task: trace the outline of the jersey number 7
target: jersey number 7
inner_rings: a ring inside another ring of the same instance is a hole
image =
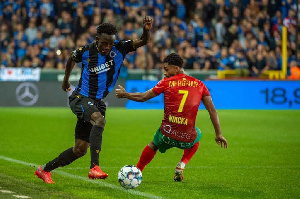
[[[183,94],[183,96],[180,104],[178,110],[178,112],[182,112],[183,110],[183,108],[185,104],[188,94],[189,93],[188,90],[178,90],[179,95],[180,94]]]

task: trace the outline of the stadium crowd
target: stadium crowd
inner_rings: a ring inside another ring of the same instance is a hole
[[[104,22],[115,24],[119,31],[117,36],[118,40],[138,38],[142,32],[142,17],[147,15],[152,16],[154,20],[151,43],[146,47],[140,48],[135,52],[128,55],[123,64],[130,69],[161,69],[162,61],[169,53],[176,52],[184,58],[185,69],[204,70],[215,69],[223,70],[230,69],[239,69],[241,76],[249,76],[256,77],[266,70],[280,70],[282,65],[282,27],[286,26],[288,30],[288,67],[300,66],[300,48],[297,55],[298,59],[296,61],[296,52],[297,44],[300,44],[300,30],[296,38],[297,5],[300,11],[300,0],[198,0],[194,1],[172,0],[46,0],[8,0],[0,2],[0,10],[1,32],[0,38],[1,46],[1,67],[39,67],[45,69],[53,68],[64,69],[68,57],[71,51],[93,41],[97,25]],[[297,14],[300,22],[300,13]]]

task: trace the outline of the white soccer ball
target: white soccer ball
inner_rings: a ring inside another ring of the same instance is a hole
[[[121,186],[127,189],[133,189],[137,187],[141,184],[142,180],[142,173],[139,168],[136,167],[132,165],[127,165],[123,167],[122,167],[118,173],[118,180]]]

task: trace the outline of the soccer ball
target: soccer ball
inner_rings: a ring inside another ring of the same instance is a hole
[[[137,187],[141,184],[142,180],[142,173],[139,168],[136,167],[132,165],[127,165],[123,167],[122,167],[118,173],[118,180],[121,186],[127,189],[133,189]]]

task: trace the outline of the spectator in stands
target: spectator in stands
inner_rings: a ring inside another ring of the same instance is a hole
[[[297,6],[299,11],[300,11],[300,0],[297,1],[295,0],[296,1],[292,6],[293,10],[296,11],[297,10]],[[300,18],[300,12],[297,13],[299,14],[295,17],[298,17],[298,21]]]
[[[194,14],[200,16],[202,19],[202,17],[204,13],[203,9],[204,5],[203,6],[203,1],[196,1],[196,8]]]
[[[258,2],[255,0],[250,0],[250,2],[248,6],[246,7],[249,8],[250,12],[251,18],[255,19],[256,18],[258,14],[260,9],[259,8]]]
[[[9,44],[8,49],[7,53],[3,53],[3,55],[7,55],[3,57],[6,57],[7,61],[7,65],[5,66],[10,67],[16,67],[17,65],[17,61],[18,59],[15,52],[14,47],[13,45],[10,45]]]
[[[241,20],[240,11],[238,8],[238,6],[237,8],[236,6],[232,8],[232,12],[231,23],[236,25],[237,26],[239,25]]]
[[[223,45],[225,39],[226,29],[225,25],[224,24],[224,19],[223,17],[219,17],[218,20],[218,21],[215,26],[216,36],[216,40],[218,44]]]
[[[61,35],[61,32],[59,28],[55,28],[54,31],[53,35],[49,38],[50,44],[49,48],[50,47],[52,49],[56,49],[60,41],[64,39],[64,37],[65,36]]]
[[[236,71],[237,69],[237,76],[240,77],[248,77],[250,73],[249,70],[248,62],[247,61],[244,55],[243,51],[238,51],[237,54],[235,61],[234,59],[233,67]]]
[[[296,80],[300,80],[300,69],[297,65],[297,62],[296,61],[292,61],[290,64],[290,67],[291,73],[289,77],[289,79]]]
[[[77,23],[75,30],[76,30],[75,33],[75,40],[77,40],[81,34],[82,34],[87,30],[89,26],[88,22],[88,18],[84,16],[80,18],[79,19],[79,23]]]
[[[269,70],[279,70],[279,69],[276,56],[274,51],[270,51],[269,53],[268,51],[268,56],[266,58],[266,64],[269,68]]]
[[[220,62],[218,70],[219,68],[219,70],[223,70],[230,69],[230,61],[228,57],[228,49],[227,47],[223,47],[221,51],[221,58]]]
[[[141,69],[146,69],[148,70],[153,69],[154,65],[153,60],[151,55],[148,51],[148,49],[146,52],[146,48],[148,47],[142,47],[138,49],[137,48],[137,53],[135,61],[135,64],[136,68]]]
[[[40,16],[44,16],[42,17],[46,16],[52,19],[53,19],[55,15],[55,11],[53,2],[52,2],[49,0],[41,0],[40,7],[39,5],[39,10]]]
[[[200,52],[199,57],[198,56],[194,65],[194,69],[199,69],[203,71],[208,71],[206,70],[214,69],[214,58],[210,53],[208,49],[205,49]]]
[[[52,69],[56,68],[57,64],[57,59],[56,54],[54,50],[49,50],[49,51],[45,59],[44,65],[44,69]]]
[[[186,8],[182,0],[178,0],[176,1],[177,3],[176,2],[177,7],[177,11],[176,16],[181,19],[184,20],[185,20],[186,16]]]
[[[31,64],[33,68],[41,68],[42,66],[41,62],[39,58],[40,57],[34,57],[32,60]]]
[[[21,67],[29,68],[33,66],[32,65],[31,60],[27,59],[26,59],[22,62]]]
[[[43,37],[43,32],[40,30],[37,31],[37,36],[36,37],[31,43],[31,45],[38,45],[40,49],[41,48],[42,48],[44,44],[45,39]]]
[[[117,22],[119,20],[114,19],[117,17],[115,17],[112,9],[108,9],[110,10],[107,10],[105,16],[103,18],[103,23],[109,23],[116,24],[116,26],[119,26]]]
[[[251,67],[252,71],[251,69],[251,76],[254,77],[258,77],[270,68],[267,66],[265,58],[264,59],[263,54],[259,53],[257,53],[256,58],[255,64],[252,66]]]
[[[53,35],[54,26],[53,23],[50,23],[46,24],[45,28],[45,32],[43,34],[43,38],[48,39]]]
[[[65,11],[72,15],[72,13],[76,10],[74,10],[70,1],[66,0],[56,0],[58,1],[54,1],[55,7],[56,16],[60,18],[62,16],[62,12]]]
[[[7,48],[9,44],[9,42],[11,39],[11,37],[8,30],[8,26],[5,24],[1,24],[1,28],[0,26],[1,30],[0,28],[1,34],[0,41],[2,49],[0,49],[0,53],[1,51],[3,52],[7,52]]]
[[[290,31],[288,35],[288,40],[290,44],[296,43],[296,26],[295,25],[291,25],[290,27]],[[295,46],[296,48],[295,44],[293,50],[295,50]]]
[[[288,16],[284,18],[283,24],[286,28],[287,26],[287,28],[290,33],[291,29],[291,26],[296,26],[296,19],[295,15],[296,16],[294,11],[291,9],[290,11],[289,9]]]
[[[197,23],[195,27],[195,32],[196,42],[200,40],[203,40],[204,36],[204,34],[209,34],[209,30],[208,27],[205,26],[204,22],[201,18],[197,18],[199,19],[196,19],[196,23]]]
[[[7,4],[4,10],[3,9],[3,14],[2,12],[4,19],[6,19],[7,21],[11,21],[12,19],[13,13],[12,4]]]
[[[167,25],[163,25],[159,30],[155,32],[154,37],[154,45],[158,46],[159,47],[165,46],[164,45],[166,40],[169,36],[168,26]]]
[[[1,63],[0,61],[0,69],[3,68],[8,67],[8,63],[9,65],[8,60],[8,51],[7,53],[5,52],[6,53],[1,53],[0,56],[1,56],[0,59]]]
[[[264,23],[269,22],[269,16],[267,14],[267,10],[261,10],[258,14],[256,21],[257,21],[257,28],[258,26],[259,30],[262,30],[264,25]]]
[[[30,7],[28,13],[27,14],[29,22],[31,19],[31,18],[35,17],[33,18],[38,18],[38,13],[36,7]]]
[[[25,29],[25,33],[27,37],[28,41],[29,45],[30,44],[35,40],[37,36],[37,32],[38,30],[36,26],[36,18],[32,17],[30,20],[28,28]]]
[[[266,41],[264,32],[263,31],[259,31],[258,34],[258,45],[262,45],[266,47],[268,46],[268,42]]]
[[[232,46],[231,46],[228,51],[229,53],[228,52],[229,56],[228,54],[229,64],[230,68],[233,68],[233,65],[237,57],[236,51],[234,47]]]
[[[58,24],[59,30],[60,28],[61,33],[63,36],[67,36],[71,34],[73,30],[73,27],[71,15],[67,12],[66,11],[62,11],[62,22]]]
[[[234,24],[230,26],[227,33],[225,35],[224,41],[224,45],[226,45],[227,47],[231,47],[230,46],[233,42],[233,41],[238,39],[238,32],[237,34],[238,29],[236,25],[235,26]]]
[[[214,17],[215,13],[215,7],[213,3],[212,4],[210,0],[204,0],[203,3],[203,17],[202,15],[205,25],[210,28],[212,27],[212,25],[211,21]]]
[[[26,41],[21,41],[20,45],[21,46],[17,48],[16,52],[17,58],[20,60],[21,59],[26,55],[27,51],[27,45]]]
[[[268,21],[264,23],[262,32],[263,32],[267,43],[267,47],[268,45],[272,51],[273,50],[275,49],[275,43],[273,39],[270,31],[272,29],[270,29],[271,27],[269,21]]]

